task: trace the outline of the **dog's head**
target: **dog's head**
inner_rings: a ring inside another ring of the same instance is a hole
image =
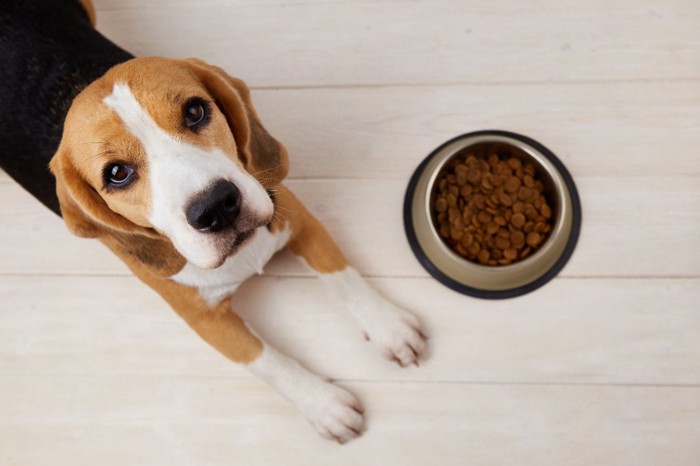
[[[173,60],[161,58],[137,58],[117,66],[85,89],[75,100],[66,118],[61,144],[51,163],[51,169],[57,180],[57,191],[65,223],[77,236],[92,237],[126,233],[150,237],[165,235],[180,254],[195,265],[205,268],[217,267],[260,227],[270,222],[275,206],[265,189],[279,183],[287,174],[287,156],[285,148],[269,135],[261,124],[251,103],[249,90],[243,82],[199,60]]]

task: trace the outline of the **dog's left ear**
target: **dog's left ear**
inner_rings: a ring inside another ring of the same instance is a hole
[[[246,84],[241,80],[231,76],[221,69],[197,59],[190,59],[183,61],[194,73],[211,94],[219,107],[226,117],[236,143],[239,155],[249,172],[265,187],[271,187],[279,183],[288,175],[288,158],[286,148],[268,133],[261,123],[252,104],[249,90]]]

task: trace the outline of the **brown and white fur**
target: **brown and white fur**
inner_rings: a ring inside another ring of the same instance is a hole
[[[231,360],[243,365],[291,401],[322,436],[344,443],[364,430],[363,410],[354,395],[312,373],[261,339],[231,308],[231,296],[245,279],[260,272],[267,261],[284,246],[302,258],[338,295],[358,323],[362,335],[375,344],[384,357],[403,366],[417,364],[425,350],[425,337],[416,318],[377,295],[351,266],[325,229],[281,183],[288,170],[286,149],[267,133],[258,119],[245,84],[220,69],[194,59],[136,58],[117,66],[82,91],[74,101],[66,119],[61,144],[51,163],[63,216],[69,229],[79,236],[99,239],[127,264],[136,276],[157,291],[202,338]],[[188,224],[186,211],[196,199],[206,198],[213,184],[222,179],[235,184],[240,192],[240,212],[222,232],[201,231]],[[194,132],[183,124],[185,103],[194,96],[211,104],[208,124]],[[134,168],[134,181],[124,188],[105,186],[104,168],[115,161]]]

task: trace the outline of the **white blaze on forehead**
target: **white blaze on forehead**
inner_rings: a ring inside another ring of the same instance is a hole
[[[103,102],[110,108],[115,111],[131,134],[139,140],[147,153],[154,149],[166,139],[171,139],[171,136],[159,127],[157,125],[150,116],[141,106],[126,84],[118,83],[114,85],[112,94],[104,98]]]
[[[159,127],[137,100],[127,85],[123,83],[116,83],[111,94],[102,101],[117,114],[126,128],[141,144],[146,155],[152,198],[149,220],[153,226],[168,235],[181,254],[200,267],[210,267],[219,259],[212,235],[196,231],[186,221],[185,212],[187,205],[194,196],[211,186],[216,180],[225,179],[237,185],[243,200],[243,208],[257,213],[263,218],[272,214],[273,206],[265,191],[254,178],[240,168],[219,148],[205,150],[182,140]]]

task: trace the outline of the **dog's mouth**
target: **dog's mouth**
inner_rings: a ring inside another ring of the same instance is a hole
[[[256,231],[256,229],[252,229],[245,231],[237,235],[236,239],[233,244],[233,249],[237,250],[238,249],[250,239],[252,238]]]
[[[228,251],[225,255],[224,260],[229,257],[235,254],[245,245],[252,239],[256,232],[256,227],[237,234],[235,239],[231,245]]]

